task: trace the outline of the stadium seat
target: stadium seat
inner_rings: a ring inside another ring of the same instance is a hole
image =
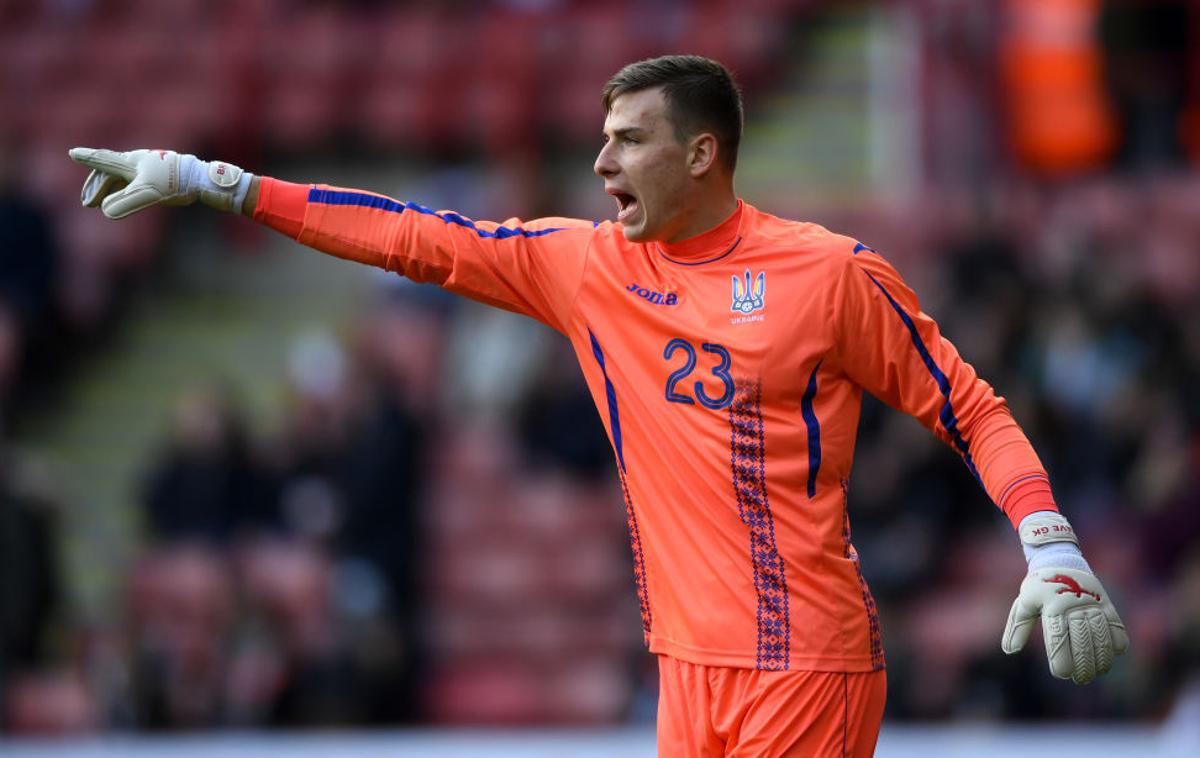
[[[582,725],[612,724],[619,720],[632,694],[629,682],[629,655],[622,650],[614,654],[571,659],[549,677],[547,683],[547,695],[551,710],[551,719],[554,723]]]
[[[540,673],[530,666],[517,664],[502,657],[498,658],[465,659],[436,672],[425,694],[427,711],[433,723],[448,725],[478,725],[508,726],[523,725],[544,722],[549,710]]]
[[[79,674],[66,670],[24,673],[5,678],[3,695],[0,700],[6,706],[0,714],[7,734],[44,737],[59,737],[92,733],[102,723],[101,708]]]

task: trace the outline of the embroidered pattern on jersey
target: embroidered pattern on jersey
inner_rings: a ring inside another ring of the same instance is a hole
[[[634,578],[642,623],[644,643],[648,646],[650,642],[652,616],[649,601],[644,557],[638,524],[624,470],[619,472],[619,480],[626,509],[627,523],[634,563]]]
[[[612,439],[618,462],[618,475],[626,508],[627,520],[634,562],[634,577],[642,619],[644,642],[649,645],[651,620],[644,558],[638,525],[627,483],[618,405],[615,388],[607,373],[604,353],[595,335],[588,329],[594,356],[601,370],[605,383]]]
[[[853,560],[857,577],[861,588],[863,602],[868,618],[871,661],[873,671],[878,671],[885,668],[885,662],[881,638],[881,631],[876,604],[862,574],[860,561],[856,550],[851,543],[851,533],[848,515],[848,483],[844,478],[841,483],[843,492],[843,525],[844,557]]]
[[[790,620],[788,606],[788,592],[783,562],[776,545],[774,526],[767,495],[765,475],[765,448],[761,407],[761,384],[740,379],[736,384],[734,399],[729,408],[731,435],[731,466],[733,487],[741,520],[749,527],[750,551],[757,597],[757,651],[756,668],[760,670],[787,670],[789,666],[790,642]]]

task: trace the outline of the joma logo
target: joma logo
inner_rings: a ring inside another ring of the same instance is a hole
[[[641,286],[635,282],[627,286],[627,291],[631,292],[644,299],[650,303],[656,305],[675,306],[678,302],[678,296],[674,293],[665,293],[649,289]]]

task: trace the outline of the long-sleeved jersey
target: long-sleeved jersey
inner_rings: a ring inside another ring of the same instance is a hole
[[[871,248],[814,224],[783,220],[744,204],[720,227],[678,245],[629,242],[618,225],[562,218],[487,223],[356,190],[290,184],[264,179],[255,217],[316,249],[399,273],[537,319],[569,337],[613,446],[627,513],[644,633],[652,651],[705,665],[782,670],[865,671],[884,667],[878,618],[850,539],[846,498],[863,390],[912,415],[954,449],[1014,524],[1031,511],[1055,509],[1044,469],[1001,398],[964,362],[892,267]]]

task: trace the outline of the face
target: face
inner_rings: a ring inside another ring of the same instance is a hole
[[[625,238],[633,242],[660,241],[674,242],[685,237],[692,179],[689,163],[689,146],[678,140],[668,114],[668,107],[660,87],[620,95],[613,100],[604,125],[604,144],[594,164],[594,171],[604,180],[606,193],[614,197],[618,207],[617,221],[622,224]]]

